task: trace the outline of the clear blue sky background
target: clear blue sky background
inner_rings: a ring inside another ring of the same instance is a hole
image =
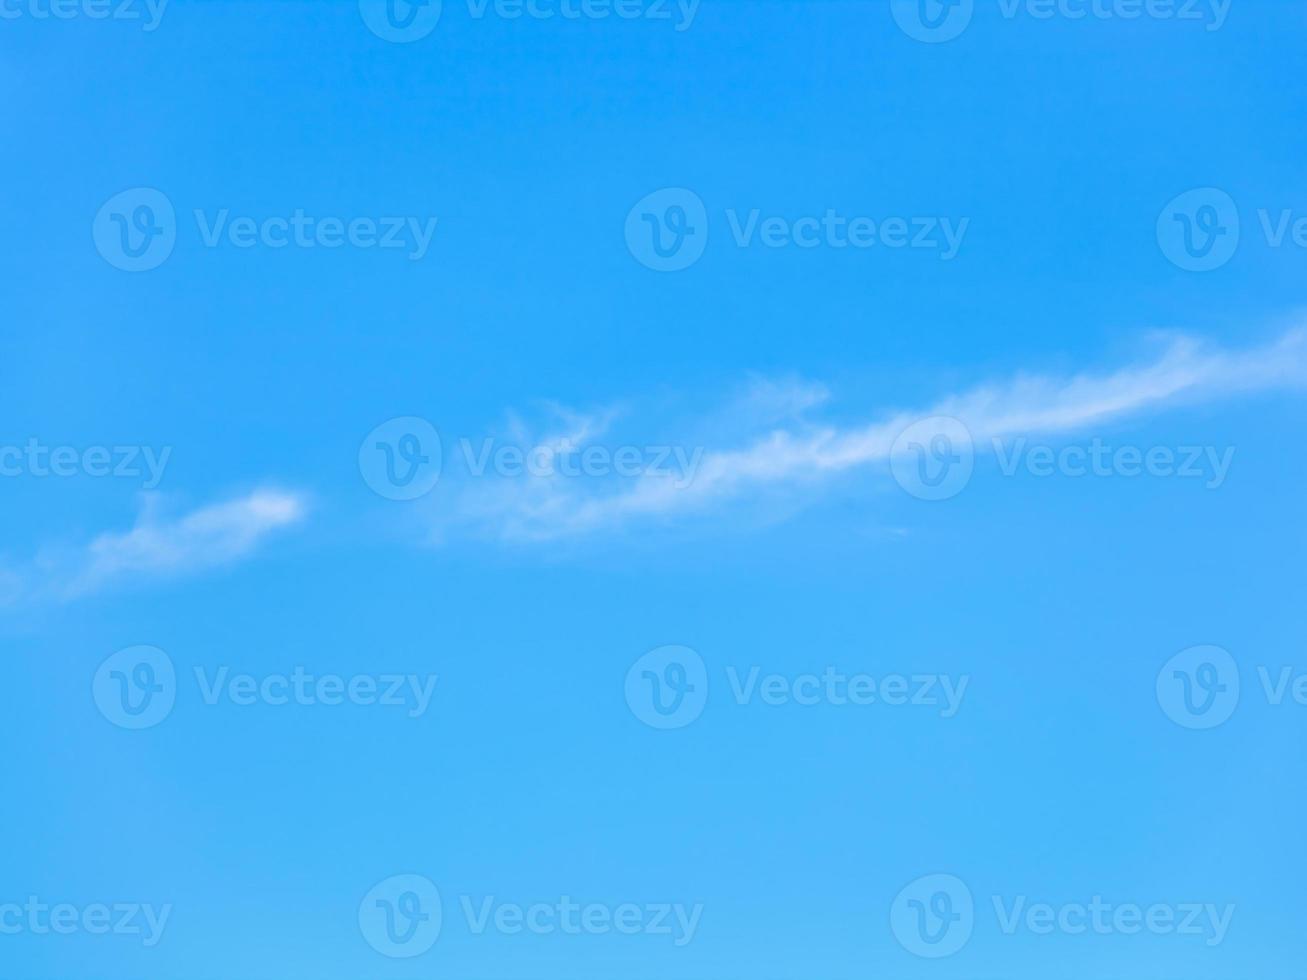
[[[1236,0],[1225,24],[1008,18],[982,0],[967,32],[945,45],[912,41],[878,2],[703,2],[689,31],[661,22],[475,19],[450,0],[434,33],[408,46],[380,41],[349,2],[173,3],[154,33],[117,22],[0,20],[1,148],[0,442],[174,446],[161,491],[179,513],[271,484],[310,498],[308,517],[239,561],[194,574],[124,581],[72,601],[26,601],[0,613],[0,900],[172,902],[165,940],[152,950],[127,937],[0,935],[0,976],[8,978],[459,978],[505,980],[632,978],[1286,978],[1302,973],[1304,708],[1258,698],[1252,665],[1304,668],[1302,395],[1274,390],[1168,408],[1097,431],[1121,443],[1236,446],[1236,464],[1219,492],[1184,480],[1001,478],[989,456],[959,497],[930,503],[858,475],[755,513],[745,497],[710,519],[673,520],[540,545],[461,537],[433,546],[426,520],[448,500],[443,482],[421,506],[383,501],[358,476],[359,440],[391,416],[425,416],[447,436],[476,438],[541,403],[659,405],[641,423],[659,430],[726,400],[752,377],[809,379],[829,386],[836,416],[922,406],[973,384],[1023,371],[1058,375],[1132,362],[1149,330],[1177,328],[1233,349],[1270,343],[1301,306],[1307,249],[1265,247],[1254,209],[1307,211],[1303,7],[1269,0]],[[436,672],[441,680],[425,717],[361,707],[204,707],[189,678],[195,664],[241,671]],[[140,501],[132,480],[0,479],[4,563],[31,572],[33,556],[133,526]],[[203,248],[189,212],[227,207],[235,214],[438,215],[431,253],[418,263],[390,251]],[[909,708],[735,706],[722,677],[727,665],[772,672],[969,673],[966,707],[948,721]],[[460,894],[514,901],[703,902],[700,932],[684,949],[661,937],[469,936],[456,911]],[[988,905],[992,893],[1036,900],[1236,903],[1231,935],[1216,949],[1179,936],[1003,936]],[[971,218],[961,254],[733,246],[722,209],[782,214],[957,215]],[[972,941],[955,957],[929,962],[900,948],[888,926],[889,903],[908,880],[942,870],[967,880],[981,907]],[[1244,667],[1245,700],[1232,720],[1209,733],[1183,730],[1158,709],[1153,680],[1170,655],[1203,642],[1225,646]],[[428,875],[445,895],[446,930],[428,955],[385,960],[359,936],[357,904],[374,882],[402,871]],[[167,650],[184,681],[171,717],[144,733],[113,728],[94,708],[90,679],[105,656],[137,643]],[[707,711],[686,729],[660,733],[631,716],[621,691],[627,668],[648,649],[672,642],[695,648],[713,677]],[[156,271],[126,275],[96,254],[90,223],[108,197],[139,185],[164,190],[181,216],[176,252]],[[622,226],[634,201],[666,186],[692,188],[708,205],[712,229],[704,258],[683,273],[656,274],[631,258]],[[1207,274],[1178,270],[1159,250],[1153,223],[1170,198],[1211,185],[1239,201],[1245,238],[1231,262]]]

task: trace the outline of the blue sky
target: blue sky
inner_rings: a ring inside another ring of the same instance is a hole
[[[7,194],[0,195],[3,298],[0,597],[0,828],[0,978],[564,979],[652,978],[1290,978],[1302,964],[1304,638],[1301,420],[1307,363],[1301,292],[1307,256],[1302,9],[1260,1],[689,2],[547,0],[412,8],[363,2],[173,3],[4,0],[0,28]]]

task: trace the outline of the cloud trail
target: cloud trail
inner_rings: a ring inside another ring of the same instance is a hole
[[[1297,328],[1267,345],[1240,351],[1217,347],[1186,336],[1175,337],[1155,358],[1104,372],[1060,377],[1023,373],[1002,382],[980,385],[912,410],[891,410],[861,425],[843,426],[806,422],[806,414],[824,401],[827,393],[819,386],[761,384],[758,420],[763,429],[728,446],[706,447],[690,482],[645,473],[624,481],[596,480],[550,473],[470,483],[444,522],[446,529],[462,525],[505,541],[546,541],[618,529],[634,521],[671,519],[774,490],[798,488],[815,492],[841,474],[889,460],[896,437],[913,422],[936,416],[954,417],[967,427],[979,453],[988,449],[993,439],[1070,434],[1178,405],[1248,392],[1302,384],[1307,378],[1307,332]],[[569,419],[573,433],[604,430],[572,414]],[[764,410],[767,404],[791,406],[782,425],[775,425],[777,413]],[[551,436],[539,441],[554,446],[566,440]]]
[[[309,510],[304,495],[265,488],[240,497],[202,507],[170,520],[159,518],[155,497],[146,496],[146,505],[130,531],[101,533],[83,547],[48,550],[27,565],[0,572],[0,600],[15,601],[44,599],[71,600],[126,582],[146,578],[178,578],[241,560],[253,554],[273,532],[300,523]]]

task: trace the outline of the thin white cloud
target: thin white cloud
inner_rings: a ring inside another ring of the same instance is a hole
[[[102,533],[83,547],[48,551],[25,568],[11,568],[0,577],[0,586],[11,603],[20,599],[74,599],[118,584],[144,578],[177,578],[234,562],[252,555],[272,533],[300,522],[308,511],[304,496],[286,491],[263,489],[241,497],[205,506],[169,520],[159,516],[158,498],[149,495],[135,525],[128,531]]]
[[[755,384],[752,396],[757,408],[755,432],[732,445],[704,448],[691,481],[646,474],[622,480],[604,480],[553,473],[501,480],[490,475],[468,483],[445,523],[464,526],[509,541],[542,541],[618,529],[635,520],[667,519],[783,489],[815,490],[837,475],[888,460],[896,437],[913,422],[935,416],[955,417],[969,429],[978,453],[988,449],[994,439],[1069,434],[1183,403],[1307,381],[1307,333],[1295,329],[1268,345],[1239,352],[1215,347],[1189,337],[1173,338],[1155,358],[1102,373],[1086,373],[1067,377],[1021,374],[1001,383],[981,385],[913,410],[890,411],[863,425],[841,426],[806,422],[806,412],[826,400],[821,386]]]

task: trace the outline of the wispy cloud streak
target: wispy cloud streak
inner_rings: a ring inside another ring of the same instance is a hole
[[[301,522],[307,513],[307,502],[301,494],[267,489],[197,509],[170,520],[159,517],[156,497],[147,496],[144,509],[130,531],[101,533],[83,547],[48,550],[27,565],[6,570],[0,580],[10,603],[23,600],[69,600],[134,580],[183,577],[249,557],[275,532]]]
[[[956,418],[968,428],[980,453],[997,438],[1067,435],[1185,403],[1303,383],[1307,378],[1307,334],[1296,329],[1269,345],[1241,351],[1218,348],[1189,337],[1174,338],[1152,359],[1102,373],[1085,373],[1064,377],[1022,373],[1003,382],[981,385],[913,410],[890,411],[864,425],[840,426],[806,422],[806,412],[824,400],[824,389],[798,387],[789,401],[798,407],[798,418],[781,427],[765,412],[759,413],[764,431],[733,446],[706,448],[692,481],[686,484],[647,473],[623,482],[601,482],[556,475],[534,476],[469,493],[455,509],[454,520],[510,541],[543,541],[615,529],[639,519],[668,519],[779,489],[816,489],[841,474],[888,460],[896,438],[909,424],[935,415]]]

